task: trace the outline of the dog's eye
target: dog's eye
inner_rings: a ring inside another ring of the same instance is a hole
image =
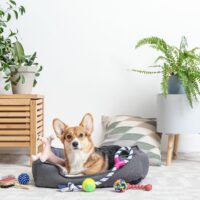
[[[71,135],[67,135],[66,137],[67,139],[71,139],[73,137]]]
[[[81,138],[85,135],[82,133],[80,133],[79,136]]]

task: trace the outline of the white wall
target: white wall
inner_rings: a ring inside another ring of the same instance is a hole
[[[101,115],[128,114],[149,117],[155,117],[156,103],[156,94],[160,92],[160,76],[146,76],[130,72],[126,70],[132,66],[140,66],[152,64],[154,59],[157,54],[151,49],[145,48],[138,50],[134,50],[135,43],[141,38],[154,35],[165,38],[169,42],[175,45],[178,44],[182,35],[187,36],[191,45],[200,46],[200,28],[199,23],[200,15],[199,8],[200,4],[198,0],[169,0],[165,1],[159,0],[141,0],[139,1],[129,0],[26,0],[21,1],[27,9],[27,13],[15,24],[18,28],[26,50],[30,53],[37,49],[39,61],[43,64],[44,68],[42,75],[39,79],[39,84],[34,90],[35,93],[40,93],[45,95],[45,134],[47,135],[53,132],[51,122],[54,117],[59,117],[71,125],[77,124],[80,120],[84,113],[89,112],[93,113],[95,120],[95,128],[94,139],[97,145],[102,140],[101,125]],[[200,151],[200,136],[197,135],[181,137],[180,146],[180,151],[187,152]],[[164,144],[163,149],[167,148]]]

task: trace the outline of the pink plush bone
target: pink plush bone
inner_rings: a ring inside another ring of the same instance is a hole
[[[126,163],[125,162],[120,160],[119,157],[118,157],[114,159],[115,165],[116,168],[119,169],[125,165]]]
[[[54,138],[55,138],[54,135],[50,135],[48,138],[42,137],[39,138],[43,144],[44,148],[43,146],[43,152],[39,153],[36,155],[32,155],[32,160],[34,161],[38,159],[40,159],[42,163],[43,162],[44,162],[48,160],[49,161],[56,164],[60,164],[60,165],[64,166],[64,161],[65,163],[64,159],[61,158],[55,155],[51,150],[51,143]]]

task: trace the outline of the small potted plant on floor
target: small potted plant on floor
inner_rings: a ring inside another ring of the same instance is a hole
[[[35,63],[36,56],[36,52],[32,55],[25,55],[23,46],[18,40],[17,35],[18,31],[15,32],[11,31],[7,36],[6,34],[8,31],[8,23],[14,16],[17,20],[19,16],[25,14],[25,9],[22,5],[18,6],[14,0],[10,0],[6,2],[6,5],[0,8],[0,71],[2,71],[4,75],[4,81],[5,85],[3,89],[8,90],[12,87],[13,93],[25,93],[23,94],[31,93],[32,87],[36,85],[37,82],[35,78],[40,75],[42,68],[36,61]]]
[[[193,100],[198,100],[198,96],[200,93],[199,87],[200,79],[200,54],[196,51],[200,50],[197,47],[189,50],[186,38],[182,36],[181,42],[179,48],[168,44],[162,39],[157,37],[150,37],[139,40],[136,45],[136,49],[144,45],[150,45],[150,47],[162,53],[155,61],[155,65],[149,66],[150,68],[154,67],[159,70],[151,71],[147,70],[132,69],[132,71],[147,74],[151,74],[162,73],[162,80],[161,84],[162,88],[162,92],[165,97],[168,94],[181,94],[185,93],[190,104],[192,106]]]

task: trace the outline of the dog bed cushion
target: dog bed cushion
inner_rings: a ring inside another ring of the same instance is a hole
[[[103,143],[102,141],[102,146],[116,145],[123,146],[131,146],[135,145],[139,146],[139,148],[147,154],[149,158],[150,165],[161,165],[161,154],[160,150],[161,142],[161,134],[156,132],[156,120],[151,118],[147,118],[137,117],[123,115],[119,115],[117,116],[103,116],[102,119],[103,126],[105,130],[105,135]]]
[[[71,182],[78,185],[81,185],[84,179],[89,177],[94,179],[96,181],[100,180],[101,178],[105,177],[110,170],[107,171],[103,173],[94,174],[90,175],[78,176],[65,176],[60,168],[54,164],[49,162],[46,162],[42,163],[39,159],[34,162],[33,161],[32,170],[34,181],[36,186],[40,187],[57,188],[58,184],[66,184],[67,182]],[[139,149],[136,145],[131,148],[134,150],[133,157],[125,166],[116,171],[116,173],[108,180],[102,184],[97,187],[101,187],[99,188],[108,187],[112,187],[115,180],[121,178],[125,180],[127,182],[135,184],[139,183],[142,179],[144,179],[148,172],[149,166],[149,161],[147,155],[141,151]],[[58,156],[62,158],[64,158],[64,154],[63,149],[57,148],[52,147],[52,151]]]

